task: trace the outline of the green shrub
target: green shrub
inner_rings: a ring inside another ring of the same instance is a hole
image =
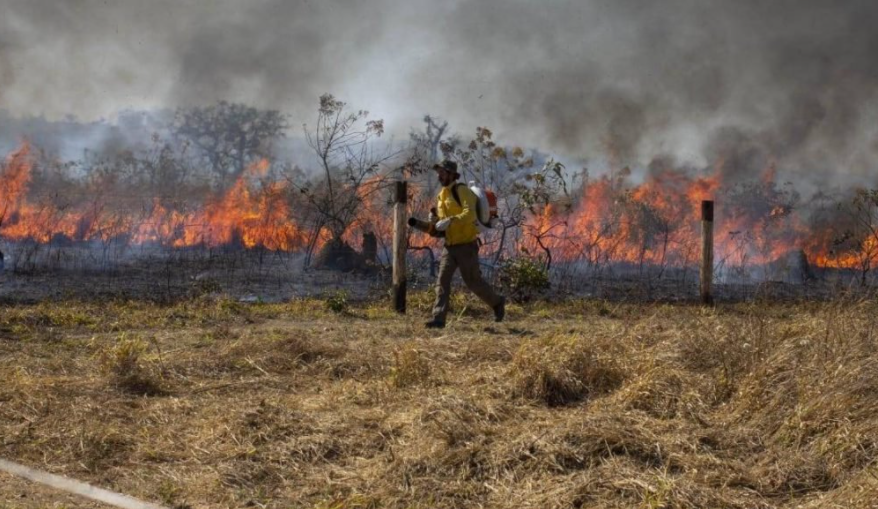
[[[340,291],[333,292],[327,295],[324,300],[326,309],[338,314],[344,313],[347,309],[348,305],[348,294],[343,290],[338,290]]]
[[[549,275],[545,265],[541,260],[521,256],[503,261],[499,271],[499,281],[506,293],[515,302],[521,303],[529,301],[550,287]]]

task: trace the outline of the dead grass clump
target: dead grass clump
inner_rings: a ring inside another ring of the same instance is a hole
[[[262,399],[258,406],[244,412],[239,421],[238,429],[241,435],[247,437],[254,444],[270,443],[290,437],[314,432],[314,423],[305,415],[300,412],[284,408]]]
[[[749,314],[743,316],[731,315],[721,315],[710,312],[696,317],[689,327],[681,329],[681,336],[677,347],[683,368],[690,371],[708,374],[714,379],[712,404],[722,403],[732,397],[739,388],[742,381],[762,363],[773,347],[772,343],[777,341],[775,327],[770,321],[759,315]]]
[[[608,392],[618,387],[624,378],[624,374],[619,363],[614,356],[616,348],[610,349],[609,345],[597,343],[573,336],[557,336],[524,342],[514,356],[510,369],[510,375],[512,379],[513,395],[540,402],[549,406],[561,406],[577,402],[591,396]]]
[[[218,449],[226,459],[218,468],[219,480],[222,485],[233,490],[243,506],[266,503],[286,481],[316,464],[335,457],[341,453],[338,437],[326,432],[314,418],[300,411],[288,408],[288,403],[263,400],[243,411],[230,416],[215,439]]]
[[[654,419],[640,412],[590,407],[587,412],[569,412],[567,417],[554,416],[541,434],[539,426],[521,430],[517,438],[498,438],[492,455],[494,470],[531,488],[524,490],[525,500],[509,507],[606,507],[679,508],[710,507],[749,508],[770,506],[758,501],[760,496],[746,497],[753,489],[739,490],[732,487],[738,478],[748,480],[745,470],[723,460],[712,447],[703,443],[707,437],[697,423]],[[562,484],[552,488],[555,481]]]
[[[347,356],[348,348],[340,344],[334,344],[296,332],[281,330],[269,330],[243,335],[236,341],[224,347],[214,361],[213,367],[223,371],[240,371],[258,373],[264,375],[286,373],[297,369],[308,368],[328,371],[332,371],[332,363]]]
[[[276,331],[270,334],[278,339],[267,342],[260,356],[262,360],[261,365],[267,369],[277,372],[283,372],[294,368],[313,367],[331,370],[330,362],[346,357],[348,348],[340,344],[333,344],[323,340],[295,333],[291,334],[287,331]]]
[[[346,354],[346,348],[341,345],[334,345],[321,341],[295,335],[287,337],[276,342],[273,349],[276,353],[301,365],[306,364],[310,364],[321,360],[336,359],[342,357]]]
[[[133,448],[133,442],[134,438],[127,435],[121,430],[108,425],[103,425],[81,430],[75,438],[74,444],[72,451],[79,464],[91,471],[103,470],[120,463],[127,458]]]
[[[647,419],[638,419],[636,415],[596,414],[585,419],[579,424],[569,425],[558,434],[546,437],[543,441],[549,468],[558,473],[565,473],[595,467],[609,458],[625,457],[645,467],[659,468],[669,466],[672,453],[678,452],[684,445],[674,441],[684,440],[679,436],[660,436]]]
[[[201,339],[205,343],[224,342],[236,340],[240,338],[240,334],[236,331],[227,323],[219,323],[205,332]]]
[[[409,494],[407,498],[411,500],[411,493],[420,493],[423,502],[429,502],[428,507],[476,507],[487,491],[486,483],[496,480],[498,473],[491,461],[488,446],[480,443],[468,443],[457,447],[437,450],[431,449],[422,449],[416,457],[404,459],[396,463],[392,471],[388,472],[394,479],[389,483],[398,483],[397,479],[401,477]]]
[[[584,472],[572,482],[573,488],[558,498],[564,501],[564,506],[556,501],[551,507],[570,507],[586,509],[634,508],[647,509],[677,509],[700,508],[723,509],[766,509],[776,507],[763,500],[757,493],[742,493],[723,488],[716,489],[705,486],[691,475],[676,475],[657,469],[645,469],[633,461],[622,458],[604,462],[593,469]],[[553,501],[546,500],[548,508]]]
[[[511,507],[509,506],[489,506],[484,503],[493,488],[489,483],[495,480],[483,476],[479,479],[472,477],[469,471],[438,470],[442,465],[438,464],[435,459],[404,460],[394,465],[395,468],[382,479],[380,491],[374,492],[380,503],[372,506],[365,506],[370,509],[385,508],[412,509],[432,509],[437,508],[460,509],[478,507]],[[477,458],[468,465],[475,466],[480,463]]]
[[[425,426],[428,432],[441,439],[447,447],[455,447],[478,440],[482,440],[493,433],[492,427],[505,420],[511,410],[504,406],[491,405],[490,402],[478,402],[470,399],[451,395],[447,395],[431,401],[422,411],[420,417],[420,423]]]
[[[136,395],[147,396],[156,396],[168,394],[166,390],[162,387],[160,369],[144,358],[148,348],[147,342],[138,337],[127,337],[123,334],[114,346],[107,350],[102,351],[99,355],[100,367],[112,386],[124,392]]]
[[[502,336],[499,338],[493,335],[486,337],[481,336],[474,338],[466,343],[466,349],[464,354],[464,358],[471,362],[498,362],[507,363],[511,361],[514,355],[514,352],[507,341],[502,341]]]
[[[322,431],[300,437],[299,436],[287,451],[289,458],[295,461],[310,464],[314,464],[328,462],[334,462],[346,457],[352,452],[347,446],[345,442],[332,432]]]
[[[669,362],[654,366],[637,366],[631,372],[637,374],[630,376],[623,385],[608,398],[607,404],[630,410],[639,410],[655,418],[664,419],[684,418],[702,423],[708,411],[712,392],[711,381],[708,377],[684,370]]]
[[[827,493],[823,493],[816,497],[811,497],[811,501],[799,504],[796,508],[809,509],[824,509],[828,508],[849,509],[874,509],[876,500],[878,500],[878,476],[871,469],[860,474],[844,485]]]
[[[415,342],[408,342],[394,352],[394,360],[390,371],[389,380],[392,386],[398,388],[403,388],[418,385],[423,385],[428,383],[431,377],[432,369],[429,361],[426,357],[416,346]]]
[[[256,491],[264,497],[271,496],[273,491],[285,480],[282,470],[275,465],[266,462],[258,456],[234,462],[220,469],[220,482],[226,487],[245,491],[248,498],[253,496],[252,492]],[[255,505],[252,501],[249,505]]]
[[[830,466],[825,463],[818,457],[803,451],[788,451],[783,456],[767,458],[753,469],[759,482],[759,492],[767,496],[782,497],[791,493],[802,494],[827,491],[836,488],[839,484],[837,479],[829,471]]]
[[[320,502],[314,505],[313,509],[376,509],[387,506],[380,501],[372,497],[361,495],[352,495],[344,497],[334,497],[330,500]],[[405,509],[419,509],[414,506],[410,506]]]
[[[309,413],[288,408],[291,403],[278,401],[272,402],[262,400],[256,405],[233,418],[223,439],[235,463],[258,463],[266,466],[267,471],[284,472],[284,477],[307,473],[313,466],[348,461],[351,457],[366,458],[378,453],[383,446],[383,437],[395,435],[393,431],[384,428],[375,420],[351,418],[341,411],[328,418],[319,419]],[[250,473],[259,473],[254,469]]]

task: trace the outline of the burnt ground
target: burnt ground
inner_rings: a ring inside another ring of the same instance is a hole
[[[387,295],[390,285],[390,269],[379,264],[350,271],[306,269],[304,255],[240,250],[211,250],[146,251],[109,262],[90,249],[69,248],[41,254],[33,264],[7,262],[4,270],[0,270],[0,301],[33,303],[41,301],[131,299],[168,303],[208,295],[228,297],[246,302],[282,302],[304,297],[317,297],[340,291],[353,301]],[[552,271],[552,286],[548,291],[534,292],[535,297],[543,299],[589,298],[621,302],[693,302],[699,299],[697,270],[639,270],[621,265],[594,268],[573,264],[556,264]],[[758,300],[793,302],[833,299],[841,295],[870,295],[871,288],[860,284],[860,275],[854,271],[814,270],[808,279],[784,276],[767,279],[757,269],[751,274],[724,273],[717,275],[713,291],[718,302],[742,302]],[[430,289],[434,281],[427,258],[413,252],[409,259],[408,284],[411,290]],[[496,282],[498,274],[488,262],[483,264],[483,274]]]
[[[22,269],[0,271],[0,298],[8,302],[37,302],[45,300],[89,300],[128,299],[170,302],[207,295],[224,295],[247,302],[276,302],[305,297],[322,295],[328,292],[344,291],[351,299],[363,299],[387,287],[387,272],[379,267],[368,270],[343,272],[330,270],[303,270],[303,257],[299,255],[283,255],[242,252],[212,254],[179,252],[175,254],[139,257],[103,267],[88,264],[51,266],[46,264]]]

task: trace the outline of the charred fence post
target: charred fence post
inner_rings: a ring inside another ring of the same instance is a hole
[[[702,303],[707,304],[712,304],[713,300],[712,293],[713,267],[713,232],[714,210],[714,202],[709,200],[704,200],[701,207],[702,251],[700,273],[700,294]]]
[[[405,314],[406,309],[406,263],[407,239],[406,229],[407,197],[407,183],[403,181],[397,181],[395,187],[394,213],[392,281],[394,300],[394,307],[397,312]]]

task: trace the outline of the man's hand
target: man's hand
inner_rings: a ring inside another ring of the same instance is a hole
[[[442,232],[446,231],[448,227],[451,223],[453,219],[454,218],[444,218],[446,219],[439,220],[435,225],[435,229],[438,231]]]

